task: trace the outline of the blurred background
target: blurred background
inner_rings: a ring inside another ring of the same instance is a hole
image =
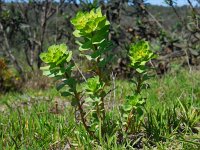
[[[70,50],[74,51],[74,57],[77,61],[80,68],[84,70],[84,68],[87,64],[78,54],[77,45],[74,36],[72,35],[73,27],[69,20],[74,17],[79,10],[88,11],[94,8],[101,7],[103,12],[107,17],[111,24],[110,30],[109,39],[113,41],[114,47],[112,52],[115,57],[113,63],[108,66],[112,68],[114,74],[120,78],[129,78],[133,71],[128,67],[129,60],[127,56],[128,48],[129,44],[139,39],[144,39],[150,42],[152,50],[160,56],[149,64],[156,68],[156,74],[161,76],[174,67],[177,71],[181,67],[185,67],[189,70],[199,70],[200,62],[200,0],[55,0],[15,0],[11,1],[5,0],[0,0],[0,93],[4,93],[13,90],[20,90],[28,87],[45,89],[52,84],[50,80],[42,76],[39,68],[43,65],[39,57],[42,52],[46,51],[49,46],[53,44],[66,43]]]

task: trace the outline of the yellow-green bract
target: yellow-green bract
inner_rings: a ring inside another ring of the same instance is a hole
[[[151,51],[149,47],[149,43],[146,41],[142,40],[136,43],[132,44],[131,45],[129,51],[129,55],[131,62],[131,66],[135,67],[136,64],[136,66],[140,65],[138,66],[142,65],[142,66],[144,65],[153,58],[155,57],[155,56],[152,51]]]
[[[87,82],[87,86],[86,84],[85,88],[88,94],[94,94],[104,86],[104,83],[101,82],[99,78],[99,76],[95,76],[93,77],[88,79]]]
[[[51,63],[55,63],[57,65],[63,62],[64,61],[69,62],[71,60],[72,52],[70,51],[68,51],[68,49],[66,45],[65,44],[61,44],[59,45],[53,45],[49,47],[47,52],[45,53],[41,53],[40,56],[41,60],[46,63],[48,64]]]
[[[72,19],[71,22],[75,27],[74,35],[77,37],[79,37],[88,34],[93,33],[91,32],[96,31],[101,29],[105,26],[110,24],[109,23],[106,19],[106,16],[102,15],[101,9],[99,7],[98,9],[94,9],[89,12],[78,12],[75,18]]]

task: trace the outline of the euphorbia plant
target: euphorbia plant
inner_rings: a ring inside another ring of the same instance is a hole
[[[69,51],[65,44],[55,45],[49,47],[47,52],[40,55],[41,60],[48,65],[42,68],[44,75],[52,77],[60,81],[57,87],[63,97],[71,96],[71,105],[79,112],[81,120],[86,132],[94,139],[100,141],[101,136],[105,137],[116,132],[118,122],[112,120],[111,113],[105,109],[105,97],[110,92],[109,88],[109,72],[106,66],[111,60],[112,56],[106,53],[112,49],[112,43],[108,40],[109,28],[110,25],[106,18],[106,16],[102,15],[100,8],[87,12],[79,12],[71,21],[75,28],[74,35],[78,40],[80,54],[85,57],[90,64],[94,64],[86,70],[93,76],[89,78],[84,83],[74,76],[72,72],[76,66],[74,61],[72,58],[72,51]],[[126,97],[126,101],[123,105],[123,109],[125,118],[125,131],[128,131],[135,112],[139,113],[142,112],[140,106],[144,105],[144,99],[141,94],[141,91],[144,86],[144,81],[148,79],[146,63],[154,57],[153,53],[149,49],[148,41],[140,41],[130,46],[130,51],[129,55],[131,62],[131,67],[135,68],[137,73],[136,80],[132,80],[136,84],[136,88],[132,95]]]
[[[100,7],[95,10],[94,9],[89,12],[79,12],[71,21],[75,28],[74,35],[80,40],[76,42],[79,44],[79,49],[82,55],[86,57],[93,66],[87,70],[94,75],[93,77],[88,79],[85,88],[87,97],[85,100],[92,108],[92,115],[95,121],[90,124],[94,127],[99,127],[99,120],[101,123],[102,133],[106,132],[106,116],[105,105],[104,101],[107,94],[105,87],[109,84],[108,73],[105,67],[108,64],[112,57],[110,56],[105,57],[105,53],[110,50],[111,50],[112,44],[108,39],[109,29],[110,23],[107,21],[106,16],[102,15]]]
[[[40,55],[41,60],[47,64],[48,64],[48,66],[42,67],[43,73],[45,75],[56,78],[56,79],[60,80],[60,82],[57,87],[57,90],[61,91],[61,95],[67,97],[67,96],[71,96],[72,97],[71,104],[73,106],[77,108],[78,108],[79,112],[80,112],[81,120],[87,132],[92,136],[94,136],[93,132],[90,131],[89,127],[86,123],[85,117],[85,113],[82,106],[83,104],[81,100],[81,97],[82,91],[78,91],[77,88],[78,80],[74,77],[72,75],[72,71],[74,67],[75,66],[73,61],[72,60],[72,52],[68,50],[67,46],[65,44],[61,44],[59,45],[53,45],[49,47],[47,52]]]
[[[109,85],[109,79],[107,76],[105,67],[109,62],[111,60],[111,56],[105,56],[105,53],[110,50],[111,50],[112,44],[108,39],[109,23],[104,15],[103,16],[99,7],[97,10],[92,10],[89,12],[79,12],[71,21],[75,28],[74,35],[80,40],[76,42],[79,44],[79,50],[82,56],[85,56],[88,60],[93,66],[87,70],[94,76],[86,80],[86,82],[82,86],[82,90],[78,90],[77,87],[81,82],[72,75],[72,72],[75,65],[72,59],[72,52],[68,50],[66,45],[63,44],[50,46],[47,52],[40,55],[40,58],[49,65],[42,68],[45,75],[56,78],[61,80],[61,83],[56,88],[61,91],[61,95],[66,96],[72,96],[72,105],[79,110],[82,122],[86,130],[92,137],[97,138],[96,134],[99,129],[103,135],[106,131],[108,124],[106,121],[106,116],[105,105],[104,101],[106,96],[108,92],[104,88]],[[85,104],[89,105],[89,109],[87,109],[86,105],[83,108],[84,104]]]
[[[148,42],[144,40],[140,40],[135,43],[131,44],[129,49],[130,67],[134,68],[136,72],[134,77],[136,77],[131,80],[133,84],[134,82],[135,88],[132,92],[132,95],[130,95],[126,97],[126,101],[123,106],[124,113],[124,117],[128,120],[125,123],[126,129],[125,127],[125,131],[128,131],[130,128],[130,131],[134,130],[138,130],[137,129],[131,126],[132,122],[136,120],[133,119],[140,119],[143,113],[142,107],[145,103],[145,99],[141,93],[143,89],[144,89],[149,86],[148,85],[146,82],[151,76],[148,75],[148,72],[149,68],[146,64],[152,59],[156,57],[156,56],[150,49],[149,43]]]

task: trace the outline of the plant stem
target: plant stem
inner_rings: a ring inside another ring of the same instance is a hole
[[[101,67],[100,68],[98,64],[100,63],[100,58],[101,57],[97,58],[96,66],[97,66],[96,74],[98,75],[101,82],[105,82],[104,79],[102,72]],[[101,98],[101,104],[100,104],[103,116],[103,121],[105,118],[105,110],[104,97],[102,93],[105,91],[103,90],[101,90],[100,95],[102,95]],[[93,45],[95,51],[97,51],[97,46],[95,45]]]
[[[95,138],[96,139],[97,139],[94,134],[95,133],[90,130],[90,125],[89,127],[86,123],[86,120],[84,116],[85,116],[85,113],[82,107],[80,95],[77,91],[76,89],[72,92],[74,92],[74,97],[76,100],[78,104],[78,109],[80,113],[81,119],[82,122],[85,129],[91,137]],[[65,72],[65,74],[64,74],[66,79],[70,78],[68,74]]]
[[[142,83],[142,74],[138,73],[137,80],[137,84],[135,92],[136,94],[140,94],[141,93]]]
[[[127,132],[129,128],[133,115],[133,111],[132,113],[133,110],[131,110],[128,117],[127,122],[126,129],[125,127],[125,132]]]
[[[74,96],[78,103],[78,109],[80,113],[82,124],[83,122],[84,127],[91,137],[95,138],[96,139],[97,139],[94,134],[95,133],[90,130],[90,125],[89,127],[86,123],[85,117],[84,119],[85,113],[83,110],[82,106],[80,102],[80,98],[78,93],[77,92],[76,90],[74,93]]]
[[[138,75],[136,79],[137,81],[135,93],[138,94],[142,93],[141,92],[142,84],[143,81],[142,80],[142,74],[140,73],[138,73]],[[134,115],[133,116],[134,107],[130,112],[128,116],[127,123],[127,125],[125,129],[125,132],[127,132],[129,128],[131,121]]]

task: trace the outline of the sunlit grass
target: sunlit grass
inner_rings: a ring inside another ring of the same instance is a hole
[[[64,149],[65,147],[69,147],[79,149],[126,149],[132,146],[130,138],[125,139],[123,143],[120,144],[116,135],[112,137],[107,137],[108,141],[101,141],[101,144],[91,140],[87,134],[82,130],[82,126],[79,122],[74,120],[73,110],[70,105],[69,100],[62,98],[55,89],[43,90],[35,90],[27,89],[22,93],[10,93],[0,97],[0,107],[0,149]],[[200,76],[200,72],[196,71],[190,73],[186,70],[180,70],[178,73],[174,72],[169,73],[161,77],[156,76],[150,80],[150,88],[144,94],[147,98],[147,104],[145,107],[145,113],[143,117],[143,124],[140,128],[142,139],[144,149],[149,149],[155,147],[159,149],[197,149],[200,145]],[[121,102],[124,101],[125,96],[131,93],[132,86],[128,80],[117,80],[112,82],[112,86],[117,89],[107,96],[107,105],[112,105],[109,109],[113,108],[117,112]],[[119,119],[116,112],[115,117]],[[140,133],[133,133],[135,136]]]

